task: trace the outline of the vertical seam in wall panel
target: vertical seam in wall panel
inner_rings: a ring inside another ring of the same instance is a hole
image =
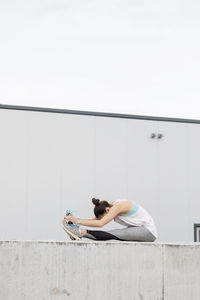
[[[162,245],[162,300],[166,299],[165,298],[164,291],[165,293],[165,275],[164,277],[165,273],[165,256],[164,258],[165,254],[165,245]]]
[[[63,120],[63,116],[61,113],[60,118],[60,123],[59,121],[60,130],[60,154],[59,169],[60,177],[59,181],[60,181],[59,187],[60,191],[59,194],[60,200],[59,215],[62,211],[63,207],[62,198],[63,200],[62,193],[62,159],[63,155],[62,157],[63,146],[62,148],[63,144],[63,128],[62,123],[63,125],[62,118]]]
[[[96,197],[96,158],[97,160],[96,151],[96,115],[94,118],[94,167],[93,165],[94,170],[94,174],[93,176],[94,180],[93,193],[93,197]]]
[[[29,183],[30,179],[30,119],[31,115],[30,112],[27,112],[26,123],[26,135],[27,133],[26,140],[26,177],[26,205],[27,209],[26,222],[26,237],[28,238],[30,235],[30,225],[29,220],[30,220],[29,216],[30,208],[30,197],[29,193],[30,193],[29,189],[30,187]]]
[[[156,138],[156,146],[155,144],[156,150],[156,168],[157,184],[156,192],[157,194],[156,193],[157,201],[157,205],[159,212],[162,205],[161,203],[160,190],[161,183],[160,178],[161,174],[160,167],[160,147],[159,142]],[[161,131],[160,130],[159,124],[160,125],[159,121],[157,121],[156,128],[157,132]],[[158,233],[158,239],[159,237],[159,231]],[[158,221],[160,220],[158,217]]]
[[[128,153],[129,153],[128,150],[128,127],[129,123],[127,119],[126,121],[126,128],[125,126],[126,130],[126,197],[128,200],[128,160],[129,162]]]
[[[193,239],[192,234],[193,236],[193,226],[190,230],[191,220],[191,215],[190,204],[189,189],[190,191],[189,184],[189,173],[190,175],[189,168],[189,162],[190,158],[189,151],[189,141],[190,143],[189,136],[189,128],[187,124],[185,124],[185,138],[186,156],[186,165],[185,163],[186,170],[185,175],[186,187],[187,203],[187,207],[188,215],[187,213],[188,221],[187,219],[188,225],[188,230],[189,230],[188,234],[188,238],[192,240]]]
[[[25,208],[25,215],[26,213],[24,220],[25,218],[25,232],[26,240],[28,236],[27,232],[28,216],[28,181],[27,183],[28,169],[27,171],[28,167],[27,168],[28,164],[28,119],[27,121],[28,117],[28,113],[26,110],[25,114],[26,116],[25,120],[26,120],[25,124],[26,128],[25,127],[26,135],[25,137],[26,141],[26,145],[25,143],[26,150],[25,148],[26,153],[25,162],[26,166],[25,177],[25,193],[26,197]]]
[[[65,126],[64,128],[65,124],[64,116],[62,113],[61,126],[61,141],[62,153],[65,153],[62,151],[65,151]],[[65,210],[64,196],[63,198],[64,193],[63,195],[64,180],[63,177],[64,179],[64,172],[63,163],[61,163],[61,203],[62,209],[64,208]],[[64,154],[62,157],[64,158]],[[70,119],[70,116],[69,117]],[[67,129],[68,131],[68,128]]]

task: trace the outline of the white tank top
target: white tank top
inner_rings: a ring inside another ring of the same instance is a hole
[[[156,238],[158,237],[157,230],[153,220],[149,213],[140,205],[136,204],[138,203],[133,202],[133,208],[130,213],[127,214],[122,216],[118,216],[114,218],[114,221],[122,225],[126,226],[130,225],[135,226],[143,226],[147,228]],[[114,200],[113,204],[117,202],[123,201],[127,201],[129,199],[119,199],[115,201]]]

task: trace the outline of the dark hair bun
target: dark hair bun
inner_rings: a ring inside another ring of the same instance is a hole
[[[100,204],[100,200],[95,198],[92,198],[92,201],[95,206],[99,206]]]

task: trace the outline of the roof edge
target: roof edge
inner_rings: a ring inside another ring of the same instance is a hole
[[[18,110],[27,111],[45,112],[52,113],[68,114],[85,115],[97,116],[106,117],[120,118],[133,119],[149,120],[158,121],[178,122],[185,123],[195,123],[200,124],[200,120],[195,119],[175,118],[152,116],[139,115],[114,113],[104,112],[88,111],[76,110],[72,110],[56,108],[36,107],[29,106],[11,105],[4,104],[0,104],[0,109]]]

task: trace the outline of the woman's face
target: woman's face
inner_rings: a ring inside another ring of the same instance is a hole
[[[106,212],[98,217],[98,220],[100,220],[109,212],[110,208],[108,206],[106,209]]]

